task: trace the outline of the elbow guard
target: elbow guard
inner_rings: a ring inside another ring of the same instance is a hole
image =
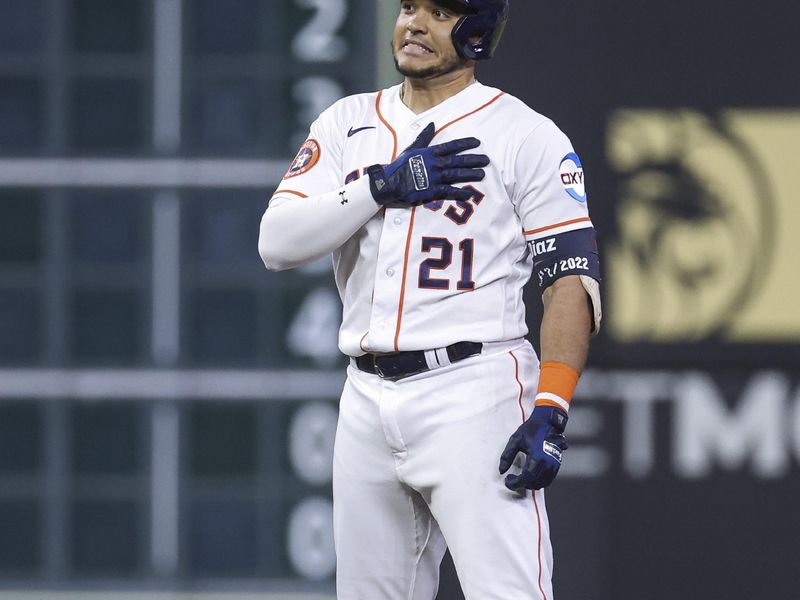
[[[583,286],[592,301],[593,315],[592,335],[599,332],[602,313],[599,285],[601,280],[599,254],[593,228],[585,228],[530,241],[529,245],[534,258],[534,269],[538,279],[540,290],[542,294],[553,282],[562,277],[570,275],[578,275]]]

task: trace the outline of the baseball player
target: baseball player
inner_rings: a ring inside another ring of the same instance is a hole
[[[379,92],[346,97],[319,115],[260,222],[259,252],[269,270],[289,269],[333,253],[335,280],[344,306],[339,349],[351,358],[341,402],[334,454],[333,485],[338,600],[432,600],[437,594],[439,566],[447,546],[450,550],[467,600],[552,600],[552,555],[543,489],[556,477],[567,444],[564,435],[571,399],[586,357],[590,335],[600,327],[599,260],[588,210],[581,162],[565,135],[549,120],[510,95],[475,81],[475,62],[492,57],[508,17],[508,0],[410,0],[401,2],[391,47],[404,83]],[[532,273],[544,297],[540,362],[528,341],[522,292]]]

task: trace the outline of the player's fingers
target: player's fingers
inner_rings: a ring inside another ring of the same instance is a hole
[[[510,490],[518,492],[525,490],[535,489],[534,488],[535,483],[530,479],[530,475],[526,473],[521,473],[517,475],[511,473],[505,477],[504,484]]]
[[[507,444],[500,457],[499,470],[501,474],[505,473],[513,463],[520,449],[519,441],[516,435],[512,435]]]
[[[522,477],[526,485],[524,486],[528,489],[539,489],[544,473],[546,464],[530,456],[528,456],[521,470],[520,476]]]
[[[428,146],[432,140],[435,134],[435,126],[432,121],[419,135],[415,140],[406,150],[417,149],[424,148]]]
[[[544,488],[550,485],[555,478],[558,470],[546,461],[542,460],[537,460],[529,457],[522,470],[523,477],[527,480],[527,488],[536,490]]]
[[[482,143],[476,138],[470,137],[468,138],[462,138],[434,146],[434,153],[438,156],[442,156],[459,153],[463,151],[478,147]]]
[[[478,168],[487,166],[490,164],[490,160],[488,156],[481,154],[465,154],[461,155],[450,155],[441,159],[442,168]]]
[[[467,190],[447,185],[437,185],[435,192],[435,199],[453,200],[457,201],[460,200],[467,201],[474,196],[474,192]]]
[[[443,183],[449,184],[482,181],[485,176],[485,171],[482,169],[472,169],[458,168],[456,169],[447,169],[441,172],[440,178]],[[473,191],[470,195],[474,195]]]
[[[510,474],[505,477],[504,482],[505,486],[510,490],[517,491],[525,486],[520,485],[520,477],[517,475]]]

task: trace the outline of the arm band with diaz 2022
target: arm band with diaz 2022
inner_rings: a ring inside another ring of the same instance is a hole
[[[600,282],[599,256],[593,228],[586,228],[539,239],[529,243],[534,259],[534,270],[538,278],[540,288],[542,292],[556,280],[567,275],[586,275]]]
[[[581,277],[581,283],[591,298],[593,311],[592,334],[598,334],[602,313],[598,284],[601,280],[598,250],[593,228],[585,228],[530,241],[529,246],[534,258],[534,269],[542,294],[555,280],[568,275],[577,275]]]

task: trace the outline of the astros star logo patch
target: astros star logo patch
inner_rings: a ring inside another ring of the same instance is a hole
[[[321,155],[321,149],[319,143],[313,139],[308,139],[301,147],[284,177],[285,179],[301,175],[312,169],[317,163]]]

